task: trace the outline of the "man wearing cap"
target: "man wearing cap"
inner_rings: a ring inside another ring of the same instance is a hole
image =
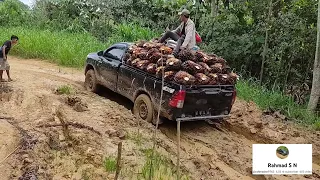
[[[176,29],[172,31],[168,31],[160,38],[159,42],[162,43],[168,38],[170,38],[177,42],[177,45],[174,50],[172,54],[176,56],[179,52],[181,50],[187,49],[191,50],[196,44],[196,40],[195,35],[196,37],[196,31],[194,22],[189,18],[190,14],[190,13],[187,9],[183,9],[182,11],[178,13],[180,15],[180,19],[181,23]]]
[[[6,71],[8,79],[9,82],[13,80],[11,79],[10,74],[10,66],[8,62],[7,56],[12,46],[18,43],[19,38],[17,36],[13,35],[11,36],[11,40],[6,41],[0,49],[0,81],[2,82],[4,81],[2,77],[3,75],[3,71]]]

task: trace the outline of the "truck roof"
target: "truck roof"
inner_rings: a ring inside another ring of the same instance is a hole
[[[118,45],[122,45],[129,46],[135,44],[132,42],[119,42],[112,45],[113,46]]]

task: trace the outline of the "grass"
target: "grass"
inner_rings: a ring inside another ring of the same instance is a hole
[[[316,114],[310,113],[307,109],[306,105],[297,105],[293,100],[293,99],[285,95],[279,91],[270,91],[265,88],[260,86],[256,83],[248,81],[240,80],[237,85],[237,96],[242,99],[248,101],[252,101],[256,103],[262,110],[267,110],[269,109],[279,111],[290,119],[303,124],[309,125],[313,125],[315,128],[320,130],[320,118]]]
[[[151,175],[151,179],[164,180],[172,180],[176,179],[177,176],[176,171],[176,167],[172,165],[170,161],[168,159],[157,152],[154,152],[154,156],[152,158],[152,149],[145,149],[144,152],[147,158],[147,160],[142,169],[142,171],[138,178],[138,179],[145,180],[150,179]],[[181,179],[184,180],[188,180],[189,178],[185,175],[181,175]],[[152,164],[152,170],[150,174],[151,162]]]
[[[114,43],[121,42],[132,42],[141,39],[151,39],[159,35],[147,28],[142,28],[135,24],[120,24],[113,29],[113,36],[106,38],[109,40],[105,43],[101,42],[88,33],[76,33],[60,32],[45,30],[41,30],[36,28],[32,29],[28,29],[23,27],[16,27],[12,28],[4,27],[0,27],[0,44],[9,39],[13,34],[19,36],[19,43],[11,49],[10,54],[25,58],[33,58],[46,59],[63,66],[83,68],[88,53],[95,52],[105,49]]]
[[[140,133],[137,132],[135,133],[130,134],[128,138],[135,142],[138,146],[141,146],[144,141],[146,141],[146,137],[145,139],[140,131]]]
[[[75,92],[74,91],[74,90],[71,86],[67,85],[63,85],[61,86],[58,88],[57,88],[56,92],[59,94],[64,94],[69,95]]]
[[[32,58],[47,59],[54,63],[65,66],[74,67],[83,67],[86,57],[88,53],[98,51],[107,47],[89,34],[74,34],[63,32],[53,32],[45,30],[31,29],[26,29],[21,27],[13,28],[5,28],[1,27],[0,30],[0,41],[4,42],[4,41],[9,39],[12,34],[16,34],[19,38],[19,42],[10,52],[11,55],[16,55],[25,58]]]
[[[107,172],[115,172],[116,170],[117,163],[115,158],[111,157],[106,157],[103,164],[104,164],[104,167]]]

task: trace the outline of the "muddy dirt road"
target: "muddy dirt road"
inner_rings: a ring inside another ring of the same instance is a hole
[[[132,103],[120,96],[105,89],[99,95],[86,92],[83,87],[84,76],[82,71],[69,68],[62,68],[44,61],[26,60],[10,57],[10,61],[14,82],[0,84],[0,171],[1,179],[30,179],[34,177],[41,179],[113,179],[115,173],[106,171],[103,165],[104,159],[116,155],[118,142],[123,141],[123,164],[120,179],[143,179],[144,169],[147,159],[145,152],[152,148],[153,125],[137,120],[131,113]],[[225,122],[213,125],[202,122],[193,122],[183,123],[181,129],[181,168],[184,174],[194,180],[205,179],[255,179],[259,180],[270,179],[320,179],[320,133],[305,128],[297,127],[293,124],[272,115],[263,114],[254,104],[241,101],[237,99],[232,112],[232,117]],[[313,175],[305,176],[251,176],[252,145],[257,143],[313,143]],[[159,127],[157,142],[157,148],[159,153],[169,161],[172,165],[176,165],[176,125],[172,122],[167,122]],[[64,85],[71,85],[73,92],[69,95],[56,93],[56,89]],[[164,177],[165,173],[159,172],[163,179],[174,179],[174,177]]]

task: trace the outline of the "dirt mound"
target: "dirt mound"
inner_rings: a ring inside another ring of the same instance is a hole
[[[13,89],[6,83],[4,83],[0,82],[0,102],[3,101],[10,101]]]
[[[72,97],[68,96],[66,99],[66,103],[70,106],[72,106],[75,111],[80,112],[88,111],[88,105],[82,101],[80,97]]]

